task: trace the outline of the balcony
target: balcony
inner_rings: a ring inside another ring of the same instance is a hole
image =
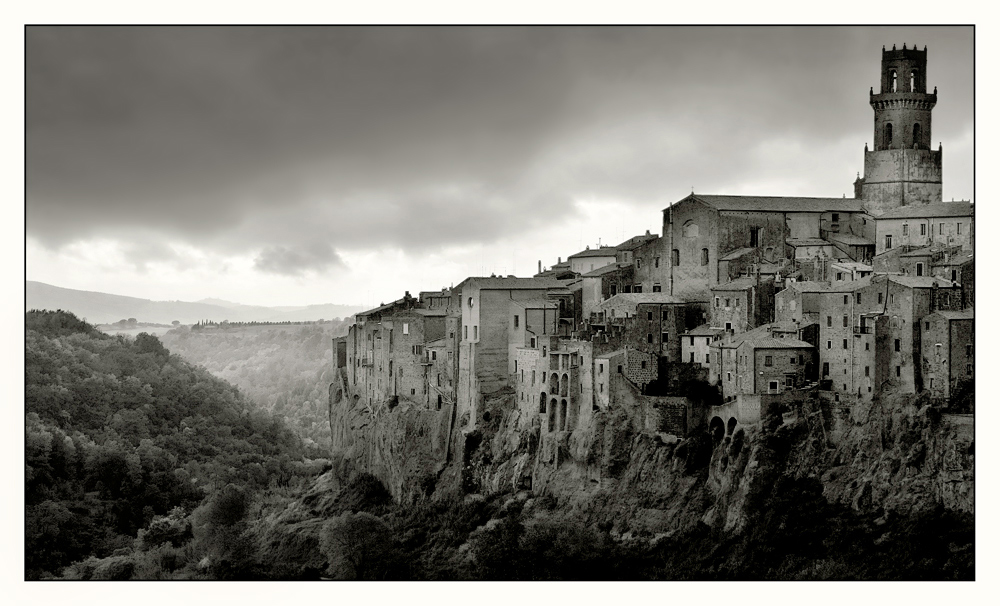
[[[858,335],[863,334],[872,334],[874,328],[870,326],[853,326],[853,333]]]

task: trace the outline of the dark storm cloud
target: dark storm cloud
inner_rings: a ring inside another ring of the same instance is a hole
[[[971,63],[969,30],[804,29],[774,28],[41,28],[26,29],[28,233],[51,247],[113,230],[119,236],[140,227],[171,237],[236,253],[265,248],[256,262],[260,270],[288,273],[299,263],[314,270],[339,263],[334,252],[310,243],[323,241],[341,250],[393,246],[411,249],[494,239],[570,217],[577,197],[609,196],[637,204],[660,205],[687,193],[689,185],[721,193],[760,173],[767,159],[753,156],[754,149],[770,140],[804,141],[808,150],[846,138],[857,139],[859,169],[862,145],[871,138],[867,88],[878,80],[878,52],[884,42],[930,45],[930,79],[958,109],[935,122],[935,139],[949,140],[971,124]],[[854,177],[853,172],[834,182],[817,181],[815,195],[838,195]]]

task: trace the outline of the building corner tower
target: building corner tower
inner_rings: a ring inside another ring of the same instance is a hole
[[[942,149],[931,150],[931,113],[937,99],[937,91],[927,94],[927,50],[907,49],[905,43],[902,49],[882,50],[880,93],[870,90],[870,104],[874,111],[874,149],[865,148],[864,177],[855,182],[855,196],[861,198],[867,211],[875,216],[902,206],[931,204],[942,201]]]

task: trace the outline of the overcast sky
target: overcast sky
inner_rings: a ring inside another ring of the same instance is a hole
[[[219,298],[260,306],[335,303],[370,305],[493,272],[526,276],[589,245],[616,244],[647,229],[659,234],[662,208],[691,193],[826,196],[849,196],[874,124],[867,91],[878,84],[881,47],[904,44],[928,47],[928,89],[939,88],[932,128],[933,145],[944,144],[944,199],[972,199],[973,74],[972,28],[280,28],[206,27],[106,28],[26,28],[27,278],[61,286],[161,300]]]

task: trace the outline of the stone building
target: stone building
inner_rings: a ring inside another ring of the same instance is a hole
[[[921,321],[921,358],[925,389],[936,399],[947,401],[966,384],[971,387],[974,377],[974,314],[972,309],[957,311],[936,311],[925,316]]]
[[[880,92],[870,91],[870,104],[874,111],[874,150],[869,150],[865,145],[864,176],[855,182],[855,197],[863,200],[866,210],[876,217],[898,208],[937,203],[942,201],[942,149],[931,150],[931,114],[937,100],[937,90],[927,93],[927,50],[907,49],[904,44],[903,49],[882,50]]]
[[[709,310],[709,324],[714,328],[721,328],[738,333],[745,332],[773,320],[774,300],[774,280],[752,277],[742,277],[711,288],[711,298]]]
[[[754,336],[743,340],[736,349],[737,363],[737,372],[736,393],[767,394],[776,394],[803,386],[816,379],[811,370],[814,366],[815,349],[811,344],[794,339],[786,339]]]
[[[512,362],[509,358],[513,317],[522,308],[521,303],[555,296],[560,303],[560,316],[573,317],[573,310],[568,308],[564,301],[573,299],[564,281],[548,278],[482,277],[469,277],[452,290],[460,294],[461,324],[458,347],[458,368],[457,397],[460,415],[469,412],[471,428],[478,423],[478,402],[482,396],[510,386]]]
[[[693,364],[698,364],[707,369],[711,369],[710,347],[712,343],[721,339],[725,333],[725,329],[711,327],[707,324],[703,324],[681,335],[681,361]]]
[[[581,277],[582,285],[582,317],[588,320],[595,311],[597,306],[604,301],[620,293],[631,293],[634,282],[634,266],[632,262],[620,262],[607,265],[592,272],[586,273]]]
[[[874,219],[876,254],[880,254],[894,248],[905,247],[919,248],[937,245],[944,246],[960,246],[965,250],[972,250],[974,243],[973,205],[968,201],[961,202],[943,202],[914,206],[905,206],[888,210]]]
[[[616,247],[608,246],[603,246],[592,249],[589,246],[584,250],[569,256],[567,260],[569,263],[569,269],[576,274],[586,274],[600,268],[617,262],[617,258],[618,252]]]
[[[852,233],[852,214],[863,212],[861,202],[856,199],[747,196],[732,196],[692,194],[663,210],[663,236],[658,242],[664,259],[670,259],[669,263],[662,263],[656,279],[665,286],[663,291],[693,301],[708,301],[710,289],[731,279],[727,268],[719,264],[726,257],[728,263],[736,262],[750,253],[770,262],[791,257],[793,248],[787,242],[819,239],[824,232]],[[727,275],[722,275],[722,269],[727,269]]]

